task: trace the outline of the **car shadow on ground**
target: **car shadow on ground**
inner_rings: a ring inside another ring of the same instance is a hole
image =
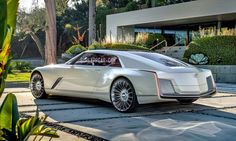
[[[86,128],[86,132],[110,140],[147,140],[151,141],[162,140],[189,140],[193,141],[204,140],[212,140],[216,141],[227,140],[231,140],[236,137],[235,133],[236,131],[236,115],[225,108],[217,108],[200,104],[182,105],[176,102],[171,102],[159,103],[140,105],[135,113],[120,113],[114,109],[110,103],[97,100],[54,96],[52,96],[45,100],[39,100],[35,99],[34,101],[38,108],[43,114],[47,115],[52,119],[60,123],[68,123],[72,126],[77,126],[83,127],[82,129]],[[55,103],[55,111],[51,110],[47,112],[47,105],[42,105],[48,100],[48,107],[52,101],[59,104]]]

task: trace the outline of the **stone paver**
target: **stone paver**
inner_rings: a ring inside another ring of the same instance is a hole
[[[36,141],[50,141],[48,140],[53,141],[87,141],[86,139],[80,138],[76,136],[74,136],[70,134],[64,132],[58,131],[57,130],[57,134],[61,137],[57,138],[53,138],[47,137],[37,136],[36,139],[35,138],[35,136],[31,136],[28,141],[34,141],[34,138],[35,140]]]
[[[40,115],[48,115],[48,122],[56,123],[65,127],[100,137],[104,139],[118,141],[131,141],[136,140],[143,141],[170,140],[205,141],[218,141],[231,140],[236,137],[236,92],[235,85],[217,84],[218,88],[222,91],[222,89],[227,89],[228,93],[218,93],[211,98],[201,98],[192,105],[181,105],[176,102],[160,103],[144,105],[139,106],[135,113],[120,113],[115,110],[114,109],[111,104],[99,101],[79,99],[80,98],[53,97],[49,97],[49,99],[39,100],[34,99],[28,89],[6,89],[2,97],[5,97],[7,92],[14,91],[18,91],[16,94],[18,100],[19,110],[22,113],[29,115],[34,115],[37,108],[40,112]],[[81,139],[64,132],[58,131],[62,138],[52,140],[74,140],[76,141]],[[3,98],[1,98],[0,103],[2,102]],[[43,139],[48,141],[48,138]]]

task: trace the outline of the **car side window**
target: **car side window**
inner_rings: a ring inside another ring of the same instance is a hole
[[[86,53],[82,54],[77,60],[74,60],[76,61],[72,64],[77,65],[94,65],[92,61],[92,59],[94,56],[94,54],[92,53]]]
[[[117,67],[121,67],[121,64],[117,56],[104,54],[96,54],[95,60],[94,63],[95,66],[102,66]]]
[[[118,57],[114,55],[110,55],[98,53],[85,53],[83,54],[74,60],[71,61],[70,64],[75,65],[84,65],[97,66],[101,66],[118,67],[122,67]]]

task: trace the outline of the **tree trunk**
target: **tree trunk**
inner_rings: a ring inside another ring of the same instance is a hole
[[[43,60],[44,60],[45,56],[45,53],[44,48],[40,40],[35,34],[36,33],[30,32],[29,33],[29,34],[36,44],[36,45],[38,48],[40,54]]]
[[[89,0],[89,45],[90,45],[95,41],[96,37],[96,25],[95,21],[96,17],[96,0]]]
[[[56,7],[55,0],[44,0],[46,9],[46,18],[47,24],[45,32],[46,34],[45,54],[45,64],[54,64],[56,63],[57,41],[56,21]]]

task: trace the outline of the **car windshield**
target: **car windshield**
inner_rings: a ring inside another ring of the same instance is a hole
[[[152,53],[136,52],[132,53],[139,56],[140,56],[153,61],[160,63],[166,66],[173,67],[184,66],[188,66],[187,64],[180,61],[178,61],[174,59],[161,55],[160,55],[156,53]]]

